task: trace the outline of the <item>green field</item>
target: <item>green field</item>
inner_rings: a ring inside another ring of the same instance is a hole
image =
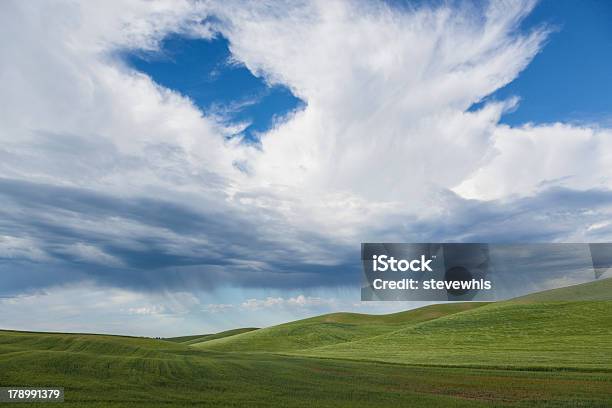
[[[239,328],[212,334],[195,335],[166,338],[164,340],[183,344],[187,345],[206,342],[207,341],[223,338],[256,330],[259,330],[256,328]]]
[[[193,344],[194,347],[218,351],[238,351],[245,352],[259,351],[286,352],[304,350],[324,346],[346,343],[395,331],[418,323],[435,319],[455,313],[480,307],[487,304],[480,302],[467,303],[443,304],[428,306],[414,310],[386,315],[368,315],[352,313],[335,313],[297,321],[229,337]]]
[[[507,406],[576,407],[612,407],[612,303],[609,299],[612,280],[603,280],[586,286],[576,286],[498,303],[458,303],[428,306],[420,309],[383,316],[336,313],[262,329],[242,329],[210,335],[187,336],[162,340],[118,336],[0,331],[0,386],[65,386],[66,405],[94,407],[270,406],[319,407],[365,407],[388,406],[430,407],[503,407]]]

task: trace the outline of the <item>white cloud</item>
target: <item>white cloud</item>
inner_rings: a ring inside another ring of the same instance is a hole
[[[153,305],[153,306],[134,307],[127,309],[127,310],[129,314],[144,315],[158,315],[163,314],[166,312],[165,308],[161,306],[157,306]]]
[[[96,247],[79,242],[66,248],[66,253],[74,256],[76,261],[82,261],[109,266],[119,267],[124,266],[120,259],[108,254]]]
[[[464,180],[455,190],[464,197],[483,200],[502,199],[510,197],[534,195],[543,189],[553,186],[570,188],[576,190],[601,189],[609,190],[612,186],[612,176],[609,165],[612,161],[612,130],[593,127],[581,127],[557,123],[549,125],[528,125],[518,128],[511,128],[507,126],[498,126],[493,135],[494,153],[489,161],[482,166],[470,177]]]
[[[47,262],[52,259],[40,248],[40,244],[28,238],[5,235],[0,235],[0,258],[9,259],[26,259],[36,261],[43,261]]]
[[[262,308],[264,308],[281,305],[284,303],[284,299],[281,297],[268,297],[264,299],[248,299],[241,303],[240,307],[244,309],[256,310]]]
[[[269,308],[300,308],[317,307],[334,306],[338,305],[336,299],[324,299],[319,297],[305,296],[301,294],[296,296],[287,298],[281,297],[267,297],[263,299],[255,299],[257,298],[248,299],[240,304],[240,308],[247,310],[257,310]]]
[[[218,304],[209,304],[204,307],[203,311],[210,313],[222,313],[230,311],[234,309],[234,304],[220,303]]]
[[[232,24],[220,29],[229,37],[234,54],[254,71],[287,85],[307,103],[305,110],[263,137],[263,153],[251,157],[253,172],[263,185],[287,189],[306,201],[296,212],[310,214],[317,220],[337,202],[357,221],[358,213],[377,204],[396,203],[418,210],[428,207],[416,200],[410,200],[416,189],[450,187],[475,170],[489,147],[490,137],[504,108],[504,104],[490,104],[478,112],[465,112],[471,105],[515,78],[537,52],[546,33],[538,30],[528,35],[516,35],[517,22],[531,8],[530,4],[512,3],[491,6],[484,18],[468,8],[456,10],[444,7],[406,13],[369,3],[329,2],[325,1],[272,14],[266,6],[247,8],[223,4],[220,11]]]

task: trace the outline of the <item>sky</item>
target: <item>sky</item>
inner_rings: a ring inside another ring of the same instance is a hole
[[[360,242],[609,242],[612,205],[612,60],[611,5],[605,1],[414,2],[330,1],[263,2],[213,1],[130,1],[80,2],[59,0],[47,2],[4,1],[0,5],[0,272],[0,328],[162,336],[212,332],[243,326],[260,327],[331,311],[391,312],[421,305],[417,303],[360,302]]]

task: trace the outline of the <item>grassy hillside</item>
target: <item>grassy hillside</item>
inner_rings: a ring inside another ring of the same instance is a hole
[[[65,386],[65,405],[75,407],[217,407],[221,406],[282,407],[370,407],[393,406],[428,407],[493,407],[515,406],[522,407],[608,407],[612,401],[612,372],[539,372],[421,367],[354,361],[283,356],[266,353],[216,353],[162,340],[108,336],[0,332],[0,386]]]
[[[238,329],[234,329],[212,334],[195,335],[166,338],[164,340],[188,345],[191,344],[202,343],[206,341],[233,336],[237,334],[245,333],[251,331],[258,330],[258,328],[240,328]]]
[[[607,301],[612,300],[612,277],[591,282],[555,289],[535,293],[513,299],[513,301],[538,302],[559,301]]]
[[[351,313],[335,313],[297,321],[234,336],[200,343],[194,343],[193,346],[208,350],[225,351],[252,351],[285,352],[303,350],[311,348],[348,342],[371,337],[397,330],[403,327],[464,311],[470,310],[484,306],[485,302],[468,302],[462,303],[432,305],[418,309],[386,315],[371,315]]]
[[[612,287],[612,279],[604,279],[597,281],[541,292],[503,302],[492,303],[479,308],[412,325],[402,329],[343,344],[327,345],[302,351],[301,354],[326,357],[397,362],[408,364],[511,367],[521,368],[612,369],[612,301],[604,301],[610,298]]]
[[[189,349],[186,347],[171,343],[148,338],[106,335],[83,334],[47,333],[10,331],[1,330],[0,335],[0,347],[3,353],[8,353],[26,350],[44,350],[50,352],[75,353],[94,353],[100,355],[114,355],[118,353],[124,355],[131,355],[145,357],[154,357],[164,352]]]
[[[203,339],[213,334],[200,334],[198,335],[191,335],[174,337],[164,338],[164,340],[176,343],[183,343],[199,339]]]
[[[300,352],[304,354],[336,358],[345,358],[361,360],[374,360],[412,364],[512,367],[523,368],[593,368],[612,369],[612,301],[591,302],[515,303],[507,301],[421,323],[402,329],[381,335],[348,343],[320,347]]]

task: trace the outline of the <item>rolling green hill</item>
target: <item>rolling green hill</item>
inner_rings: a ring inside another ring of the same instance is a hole
[[[352,313],[334,313],[297,321],[225,338],[199,343],[193,343],[192,345],[203,349],[221,351],[251,351],[288,352],[353,341],[370,337],[394,331],[406,326],[452,314],[481,307],[487,304],[483,302],[468,302],[433,305],[418,309],[386,315],[371,315]]]
[[[342,344],[328,345],[301,351],[300,354],[326,357],[399,362],[408,364],[511,367],[522,368],[599,368],[612,369],[612,302],[604,299],[611,299],[612,279],[604,279],[597,281],[535,293],[503,302],[492,303],[479,308],[411,325],[402,329]]]
[[[118,355],[127,355],[135,357],[144,357],[151,358],[158,357],[164,354],[190,350],[188,346],[148,338],[106,335],[84,334],[49,333],[25,332],[1,330],[0,335],[0,349],[3,354],[17,353],[26,350],[33,353],[40,351],[57,354],[89,354],[114,356]]]
[[[534,293],[513,299],[512,301],[538,302],[557,301],[608,301],[612,300],[612,278],[607,278],[585,283]]]
[[[234,329],[212,334],[197,335],[183,336],[178,337],[166,338],[164,340],[187,345],[206,342],[207,341],[233,336],[239,334],[248,332],[258,330],[258,328],[241,328],[237,329]]]
[[[392,332],[347,343],[320,347],[302,351],[300,353],[314,356],[363,360],[374,360],[410,364],[532,368],[599,368],[612,369],[612,301],[591,302],[576,302],[526,303],[503,302],[417,324]]]

